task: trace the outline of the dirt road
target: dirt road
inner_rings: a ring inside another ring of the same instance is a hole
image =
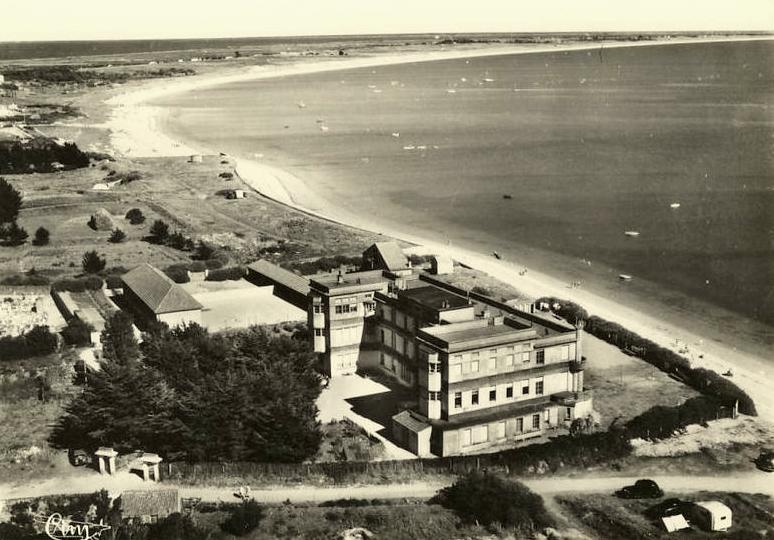
[[[167,483],[151,484],[143,483],[138,477],[125,473],[112,477],[103,477],[96,474],[80,478],[53,478],[37,485],[21,486],[0,485],[0,500],[66,493],[87,493],[103,488],[113,493],[128,489],[151,489],[178,488],[182,497],[198,497],[205,501],[235,501],[234,493],[237,487],[229,488],[198,486],[179,486]],[[341,487],[279,486],[275,488],[257,489],[252,490],[253,497],[260,502],[277,503],[289,500],[293,502],[320,502],[346,498],[356,498],[369,499],[430,498],[441,488],[452,483],[448,481],[382,485],[368,485]],[[774,476],[760,472],[734,476],[671,476],[652,477],[666,492],[730,491],[749,493],[761,493],[774,496]],[[587,493],[612,492],[621,487],[635,482],[637,477],[574,478],[561,477],[523,480],[526,485],[541,495],[550,496],[561,493]]]

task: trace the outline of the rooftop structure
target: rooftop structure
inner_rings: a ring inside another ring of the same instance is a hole
[[[306,311],[308,307],[308,296],[310,291],[309,278],[293,273],[265,260],[259,260],[247,266],[247,279],[259,286],[274,285],[274,294],[302,310]]]
[[[410,268],[408,259],[398,245],[394,242],[377,242],[368,248],[363,254],[363,270],[372,270],[379,269],[394,272],[404,271]]]
[[[190,322],[201,323],[200,314],[203,306],[182,288],[157,268],[145,263],[124,274],[121,279],[124,285],[124,297],[129,307],[144,321],[155,319],[173,326]]]
[[[135,520],[144,523],[152,523],[173,513],[178,513],[182,510],[177,489],[152,489],[150,490],[126,490],[121,495],[121,513],[124,520]]]

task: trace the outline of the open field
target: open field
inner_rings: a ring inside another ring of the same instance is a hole
[[[49,246],[37,247],[28,243],[21,246],[0,248],[0,276],[31,269],[50,277],[80,273],[80,259],[86,250],[95,249],[107,259],[108,268],[118,266],[130,268],[141,260],[163,268],[175,263],[191,261],[188,253],[142,241],[155,219],[161,219],[170,224],[170,229],[226,246],[236,263],[257,259],[261,248],[284,242],[286,247],[274,259],[300,258],[332,253],[357,253],[377,237],[314,218],[271,202],[251,192],[245,200],[228,200],[217,192],[226,188],[248,189],[237,180],[225,181],[217,175],[232,170],[224,157],[209,156],[201,163],[189,163],[183,158],[156,158],[110,163],[103,166],[58,173],[8,176],[9,180],[24,193],[24,203],[19,222],[31,234],[41,225],[52,233]],[[102,207],[110,213],[116,226],[127,234],[127,240],[119,244],[108,243],[109,231],[93,231],[87,224],[91,215]],[[117,185],[108,191],[92,191],[92,186],[103,181],[111,169],[119,172],[138,171],[142,178],[124,185]],[[147,218],[142,225],[131,225],[123,217],[130,208],[139,208]]]
[[[661,405],[668,406],[678,405],[687,399],[701,394],[684,384],[671,378],[667,374],[638,358],[626,355],[619,349],[587,333],[583,333],[583,355],[587,357],[587,365],[584,375],[584,386],[594,389],[594,408],[601,416],[600,423],[605,428],[615,420],[624,423],[653,406]]]

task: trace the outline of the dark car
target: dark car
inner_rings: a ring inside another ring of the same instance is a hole
[[[655,520],[665,517],[673,516],[683,514],[689,509],[690,504],[677,498],[669,498],[647,509],[644,513],[646,517]]]
[[[664,493],[660,488],[657,483],[649,479],[641,479],[636,481],[634,485],[627,486],[615,492],[615,495],[621,498],[630,499],[657,498],[663,497]]]
[[[774,472],[774,452],[768,449],[763,449],[757,459],[753,461],[758,469],[767,472]]]

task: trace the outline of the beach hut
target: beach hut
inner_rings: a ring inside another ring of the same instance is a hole
[[[226,191],[226,198],[229,199],[242,199],[246,197],[244,190],[236,189],[234,190],[230,190]]]
[[[731,509],[720,501],[701,501],[693,504],[690,510],[690,522],[707,531],[725,531],[732,526],[732,513]]]
[[[189,161],[191,163],[202,163],[203,159],[202,155],[198,154],[195,154],[190,156]]]

